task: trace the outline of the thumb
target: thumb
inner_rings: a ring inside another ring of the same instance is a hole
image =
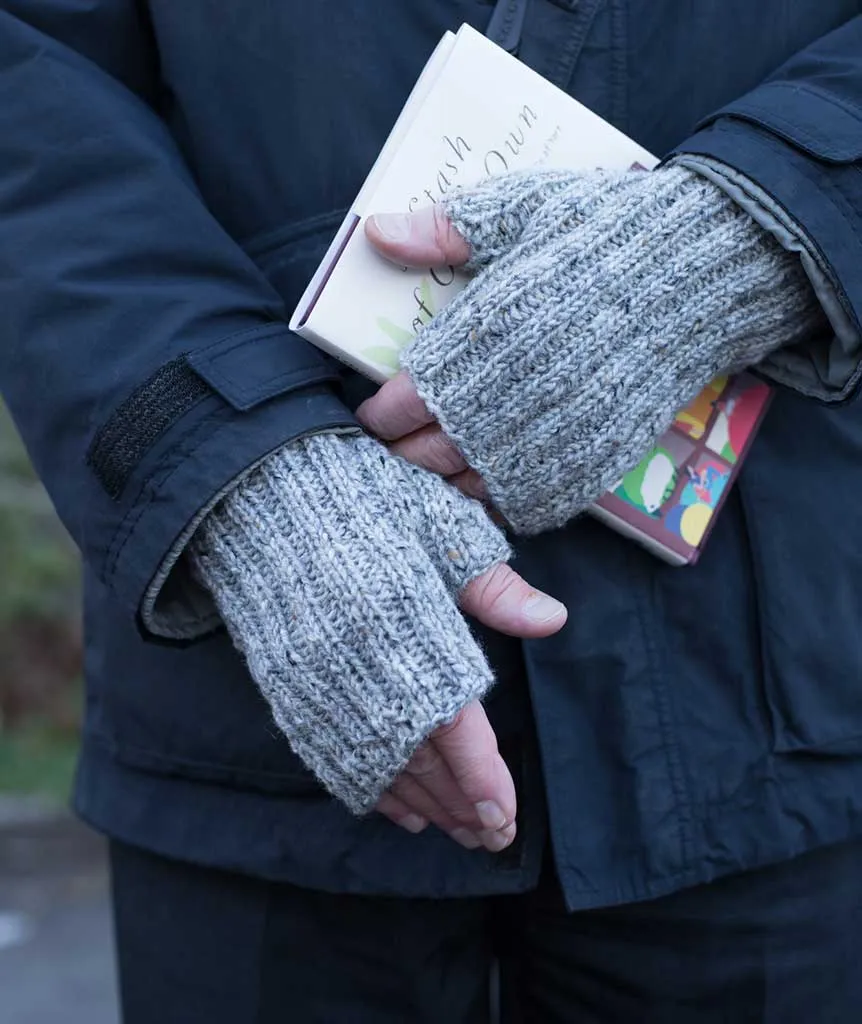
[[[469,583],[461,592],[460,605],[463,611],[496,630],[508,635],[526,638],[546,637],[558,632],[566,623],[567,609],[559,601],[533,588],[507,564],[499,563]]]
[[[467,262],[472,254],[470,246],[442,211],[437,203],[410,214],[398,213],[381,213],[372,215],[365,221],[365,233],[372,245],[384,256],[402,265],[415,266],[460,266]]]

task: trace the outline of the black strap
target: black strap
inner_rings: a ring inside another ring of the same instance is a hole
[[[181,356],[164,365],[122,402],[96,434],[88,450],[86,460],[107,493],[114,500],[118,500],[130,476],[144,455],[168,427],[200,401],[214,393],[206,382],[194,372],[185,357]]]
[[[513,55],[517,54],[520,44],[526,12],[530,0],[498,0],[485,33],[487,37]]]

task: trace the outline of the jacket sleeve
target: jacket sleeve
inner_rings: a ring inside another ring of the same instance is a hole
[[[856,392],[862,373],[862,107],[862,17],[856,17],[789,60],[760,86],[706,118],[693,135],[673,150],[672,158],[706,174],[727,190],[787,247],[798,252],[833,331],[810,346],[780,351],[761,368],[775,380],[827,402],[845,399]]]
[[[222,492],[272,450],[299,434],[351,426],[353,418],[331,390],[332,365],[288,330],[280,299],[254,264],[208,212],[164,124],[147,104],[152,54],[136,0],[91,0],[85,5],[47,0],[16,0],[0,7],[0,385],[43,481],[86,562],[148,633],[190,637],[212,622],[211,611],[188,600],[169,572],[191,530]]]

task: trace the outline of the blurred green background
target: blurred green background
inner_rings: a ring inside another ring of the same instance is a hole
[[[79,566],[76,551],[54,513],[46,493],[37,480],[6,409],[0,403],[0,792],[16,792],[40,796],[54,802],[64,801],[68,795],[76,751],[81,702],[81,664]]]

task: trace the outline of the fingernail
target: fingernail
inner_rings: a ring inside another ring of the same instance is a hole
[[[490,832],[482,835],[483,845],[492,853],[500,852],[511,844],[516,834],[516,827],[514,823],[501,831]]]
[[[423,831],[428,825],[428,820],[416,814],[409,814],[399,820],[399,825],[410,833],[417,834]]]
[[[503,828],[506,824],[507,819],[506,816],[498,804],[494,801],[483,801],[475,804],[475,809],[480,820],[484,828],[491,831],[495,831]]]
[[[524,614],[533,621],[544,623],[556,618],[565,612],[565,606],[560,602],[546,594],[537,591],[533,596],[527,599],[523,607]]]
[[[395,243],[407,242],[410,236],[410,219],[407,214],[399,213],[383,213],[373,215],[371,219],[379,232],[386,240]]]
[[[451,838],[464,847],[468,849],[473,850],[483,845],[480,839],[473,833],[465,829],[455,829],[450,834]]]

